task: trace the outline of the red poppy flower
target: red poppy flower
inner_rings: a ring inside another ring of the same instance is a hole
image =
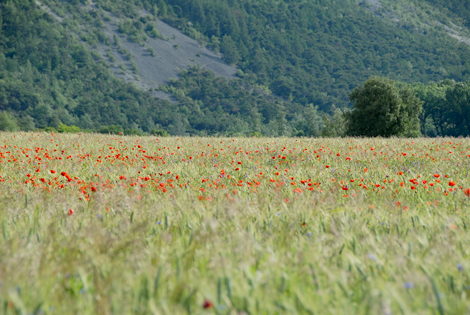
[[[449,181],[448,185],[449,183],[449,187],[450,185],[452,187],[456,185],[456,183],[452,181]]]
[[[213,303],[210,300],[206,299],[203,304],[203,308],[206,309],[214,307]]]

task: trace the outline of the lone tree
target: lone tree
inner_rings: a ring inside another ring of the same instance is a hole
[[[352,111],[345,114],[346,122],[346,134],[352,136],[363,136],[374,137],[378,136],[387,137],[396,136],[415,137],[420,135],[420,123],[419,116],[422,110],[422,103],[415,95],[414,91],[406,86],[399,87],[394,81],[386,78],[374,77],[370,77],[362,86],[356,87],[350,95],[350,99],[353,104]]]

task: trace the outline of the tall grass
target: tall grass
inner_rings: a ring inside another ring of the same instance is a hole
[[[352,314],[470,314],[469,245],[469,198],[464,191],[468,187],[469,139],[251,139],[126,137],[95,135],[68,135],[1,133],[0,153],[0,221],[0,314]],[[66,172],[72,180],[67,180],[60,172]],[[416,177],[417,185],[408,181]]]

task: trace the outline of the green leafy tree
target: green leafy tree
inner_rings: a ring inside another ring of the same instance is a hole
[[[278,136],[285,136],[286,134],[286,125],[287,121],[286,118],[285,107],[281,104],[279,104],[277,110],[277,114],[276,121]]]
[[[119,125],[111,125],[109,126],[102,126],[98,131],[99,133],[108,134],[120,134],[124,132],[124,129]]]
[[[445,99],[446,100],[445,105],[446,110],[443,114],[443,125],[446,127],[445,134],[451,136],[470,136],[470,83],[457,83],[454,87],[447,89]]]
[[[152,129],[150,133],[155,136],[166,137],[170,136],[169,135],[167,131],[163,129]]]
[[[323,122],[323,128],[321,134],[324,137],[341,137],[345,136],[346,132],[346,115],[344,111],[338,108],[333,105],[333,114],[334,115],[330,116],[326,113]]]
[[[15,131],[19,130],[19,127],[15,118],[12,114],[5,111],[4,111],[0,113],[0,130],[5,131]]]
[[[352,136],[364,136],[373,137],[380,136],[384,137],[399,136],[416,136],[420,135],[420,125],[419,116],[422,110],[422,103],[415,95],[413,90],[406,86],[401,88],[393,81],[387,78],[371,77],[362,85],[354,89],[350,96],[350,100],[353,104],[353,110],[346,114],[346,134]]]
[[[240,59],[240,57],[236,44],[232,39],[230,36],[226,35],[222,38],[221,51],[224,55],[223,59],[229,64],[237,64]]]
[[[262,116],[257,107],[255,106],[254,106],[251,111],[252,121],[252,128],[251,128],[253,133],[260,133],[261,131]]]
[[[318,111],[318,107],[317,106],[313,106],[313,104],[310,104],[306,107],[305,112],[305,118],[307,122],[307,135],[310,136],[319,136],[321,130],[323,126],[323,123],[320,115]]]

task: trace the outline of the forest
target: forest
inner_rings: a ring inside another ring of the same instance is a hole
[[[342,136],[341,115],[350,109],[350,93],[372,76],[386,77],[402,85],[410,86],[423,103],[423,110],[420,116],[421,133],[427,136],[470,135],[469,96],[470,64],[468,58],[470,47],[441,32],[417,29],[411,21],[402,20],[395,25],[375,16],[355,1],[318,0],[314,1],[174,0],[93,1],[99,10],[90,12],[80,9],[91,2],[83,0],[48,0],[42,1],[64,18],[61,24],[30,0],[6,0],[0,6],[0,129],[108,132],[132,134],[212,135],[325,136]],[[225,61],[237,67],[237,78],[230,80],[220,78],[198,66],[182,71],[177,79],[172,79],[159,89],[173,94],[174,101],[167,101],[156,98],[149,92],[116,78],[105,61],[87,46],[102,42],[109,46],[114,44],[100,30],[108,12],[121,18],[120,31],[133,41],[144,42],[148,36],[159,37],[158,28],[152,21],[139,19],[139,10],[146,10],[201,42],[214,51],[222,53]],[[467,2],[425,0],[447,14],[457,17],[465,23]],[[87,23],[88,29],[79,28],[77,21]]]

